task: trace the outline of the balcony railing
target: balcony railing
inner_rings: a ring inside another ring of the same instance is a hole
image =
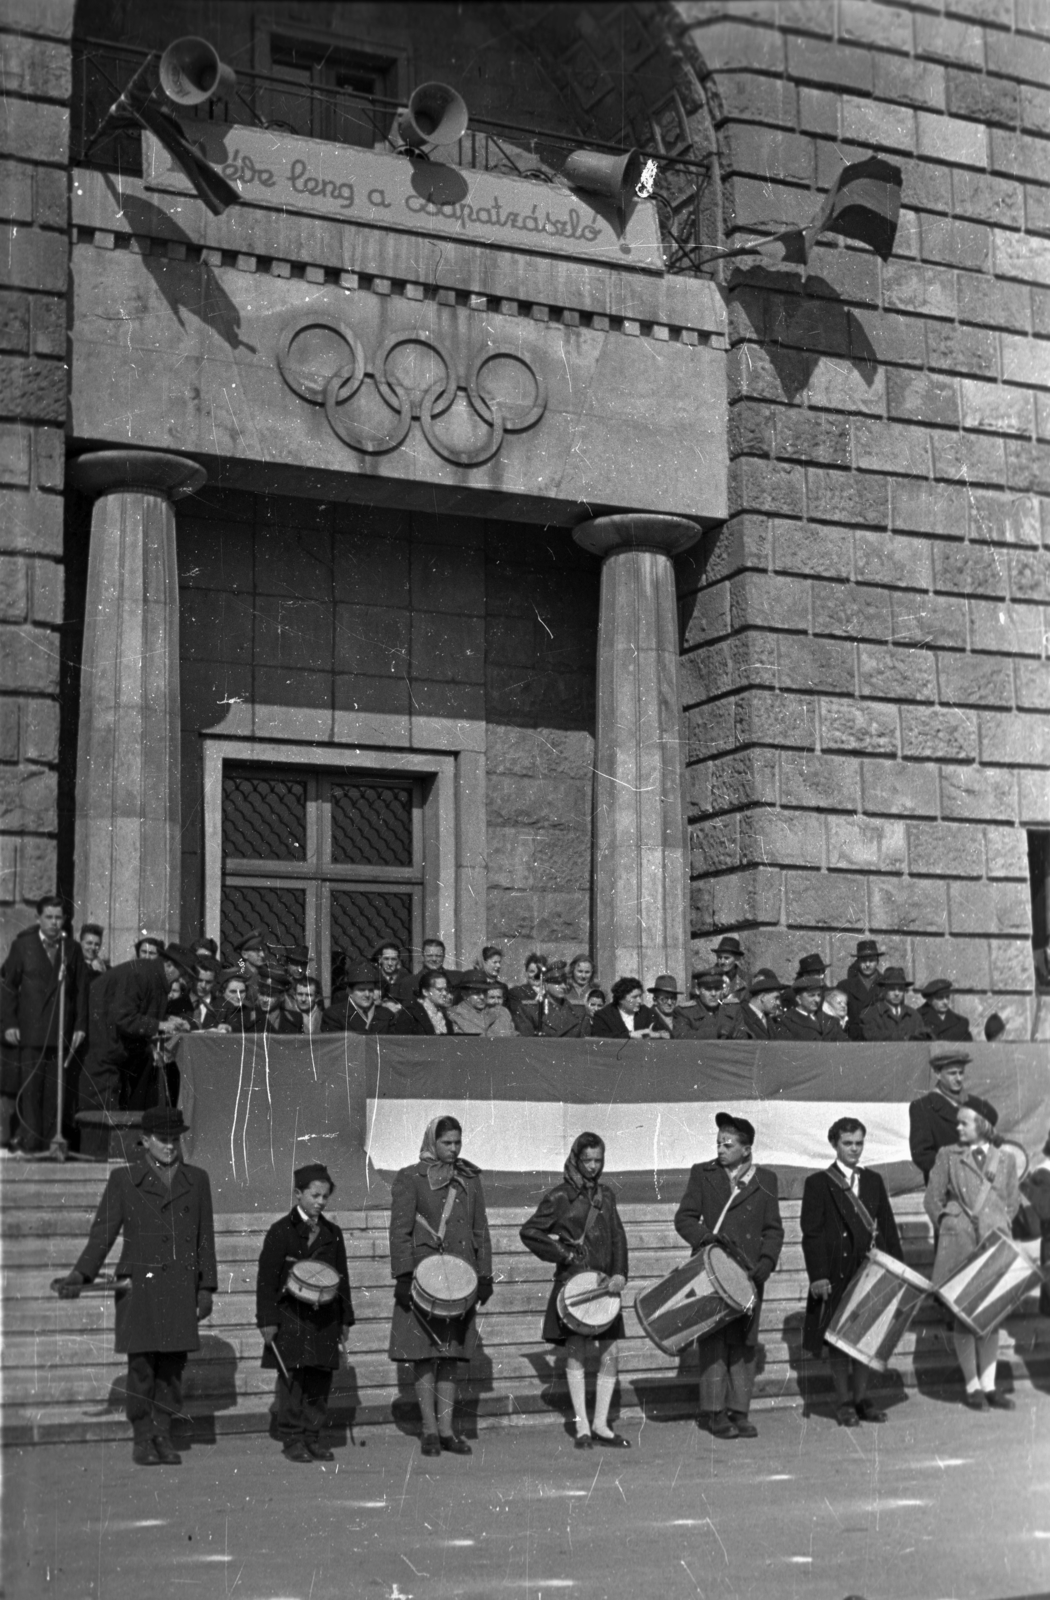
[[[238,69],[236,89],[193,108],[177,110],[181,122],[191,125],[195,121],[262,126],[284,133],[364,148],[390,150],[389,135],[401,102],[356,90],[295,83],[276,74]],[[137,128],[123,128],[96,139],[108,110],[151,52],[111,41],[84,39],[74,42],[71,147],[73,163],[142,176],[142,142]],[[470,128],[445,157],[458,167],[512,175],[549,183],[568,155],[582,145],[618,155],[620,147],[473,116]],[[709,176],[709,162],[647,149],[642,154],[658,163],[655,193],[668,271],[696,274],[701,235],[700,208]]]

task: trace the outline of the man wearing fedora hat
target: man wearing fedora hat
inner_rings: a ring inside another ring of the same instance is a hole
[[[846,1029],[849,1039],[861,1040],[860,1020],[865,1010],[878,999],[879,961],[884,952],[880,950],[876,940],[864,939],[857,942],[855,958],[848,968],[844,985],[848,998],[847,1021]]]
[[[456,1033],[471,1037],[514,1037],[516,1032],[514,1022],[508,1009],[501,1003],[494,1005],[489,1004],[489,989],[501,996],[502,986],[483,971],[475,969],[464,976],[460,983],[461,999],[448,1012]]]
[[[909,1042],[926,1040],[929,1036],[919,1013],[905,1005],[905,994],[912,986],[901,967],[888,967],[878,977],[879,998],[866,1009],[861,1018],[861,1037],[866,1042]]]
[[[776,1024],[776,1038],[782,1042],[816,1043],[821,1042],[845,1042],[846,1036],[841,1023],[823,1009],[825,982],[823,971],[803,970],[802,964],[792,983],[793,1004],[781,1014]],[[803,958],[818,963],[824,968],[820,957]]]
[[[384,1034],[395,1030],[395,1016],[386,1008],[377,1003],[381,988],[381,979],[378,969],[369,961],[356,961],[345,969],[346,989],[333,996],[331,1005],[323,1012],[321,1033],[336,1032],[366,1034]]]
[[[713,968],[723,976],[722,1002],[741,1002],[747,995],[747,985],[743,971],[744,951],[736,935],[724,935],[712,950],[714,958]]]
[[[288,1012],[285,1003],[289,990],[289,983],[281,970],[266,965],[256,971],[256,1016],[255,1031],[268,1037],[281,1036],[299,1036],[302,1032],[302,1017],[296,1012]]]
[[[181,1411],[182,1379],[187,1353],[200,1347],[198,1323],[210,1315],[217,1279],[211,1192],[206,1171],[183,1163],[179,1138],[187,1129],[180,1109],[158,1107],[147,1110],[142,1118],[143,1158],[111,1173],[82,1254],[59,1288],[61,1298],[77,1298],[81,1288],[95,1278],[118,1235],[123,1235],[122,1253],[115,1274],[126,1286],[116,1297],[115,1351],[127,1355],[126,1414],[133,1428],[133,1459],[137,1465],[180,1464],[171,1440],[171,1420]]]
[[[953,987],[950,980],[944,977],[935,977],[927,982],[920,991],[926,1002],[920,1009],[918,1013],[932,1041],[972,1042],[972,1035],[969,1022],[965,1017],[951,1009],[950,1002]]]
[[[758,969],[750,980],[748,1000],[737,1008],[728,1037],[735,1039],[750,1039],[760,1042],[771,1042],[777,1038],[777,1015],[780,1009],[780,994],[785,985],[771,969]]]
[[[674,1032],[677,1009],[677,1003],[680,993],[676,980],[671,974],[659,974],[647,991],[653,998],[651,1021],[652,1038],[677,1037]]]

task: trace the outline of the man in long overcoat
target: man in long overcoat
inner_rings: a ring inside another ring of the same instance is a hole
[[[79,945],[64,928],[64,907],[59,896],[47,895],[37,902],[37,923],[16,936],[0,973],[0,1026],[13,1068],[10,1080],[0,1088],[0,1093],[13,1099],[22,1127],[21,1142],[27,1153],[46,1149],[52,1135],[63,1131],[56,1126],[59,1059],[64,1063],[66,1052],[77,1049],[87,1033],[88,970]],[[60,992],[64,985],[62,1041],[59,1049]]]
[[[745,1265],[756,1291],[753,1309],[699,1342],[701,1423],[719,1438],[755,1437],[757,1430],[747,1417],[754,1383],[763,1286],[777,1265],[784,1238],[775,1171],[752,1164],[755,1129],[745,1118],[720,1111],[715,1120],[718,1130],[716,1160],[693,1165],[688,1184],[674,1220],[676,1230],[695,1254],[707,1245],[723,1243]]]
[[[111,1173],[82,1254],[59,1288],[62,1298],[76,1298],[84,1285],[93,1281],[118,1235],[123,1235],[122,1253],[115,1275],[128,1283],[116,1300],[115,1352],[127,1355],[126,1414],[133,1427],[133,1459],[137,1465],[178,1464],[181,1460],[171,1443],[171,1421],[181,1408],[183,1374],[187,1353],[200,1347],[198,1322],[210,1315],[217,1277],[211,1192],[207,1172],[182,1162],[180,1138],[186,1127],[181,1110],[161,1107],[146,1110],[141,1123],[146,1146],[141,1160]]]
[[[939,1149],[955,1144],[957,1140],[957,1114],[960,1107],[969,1103],[964,1087],[965,1070],[972,1058],[968,1052],[957,1047],[944,1046],[930,1050],[930,1068],[935,1082],[931,1091],[911,1102],[909,1106],[911,1158],[928,1183]]]

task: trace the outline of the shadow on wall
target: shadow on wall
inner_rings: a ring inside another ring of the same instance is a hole
[[[774,368],[785,397],[792,402],[806,390],[823,356],[848,361],[869,389],[875,382],[878,366],[875,349],[857,316],[842,303],[839,293],[825,278],[754,267],[733,273],[729,286],[730,303],[738,305]]]

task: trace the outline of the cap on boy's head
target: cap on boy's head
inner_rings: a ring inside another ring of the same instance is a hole
[[[755,1140],[755,1130],[752,1124],[745,1118],[728,1113],[721,1112],[716,1115],[716,1125],[719,1130],[731,1129],[737,1132],[743,1142],[749,1146],[753,1145]]]
[[[178,1108],[158,1107],[149,1108],[143,1113],[141,1125],[143,1133],[162,1140],[179,1136],[188,1130],[182,1110]]]

